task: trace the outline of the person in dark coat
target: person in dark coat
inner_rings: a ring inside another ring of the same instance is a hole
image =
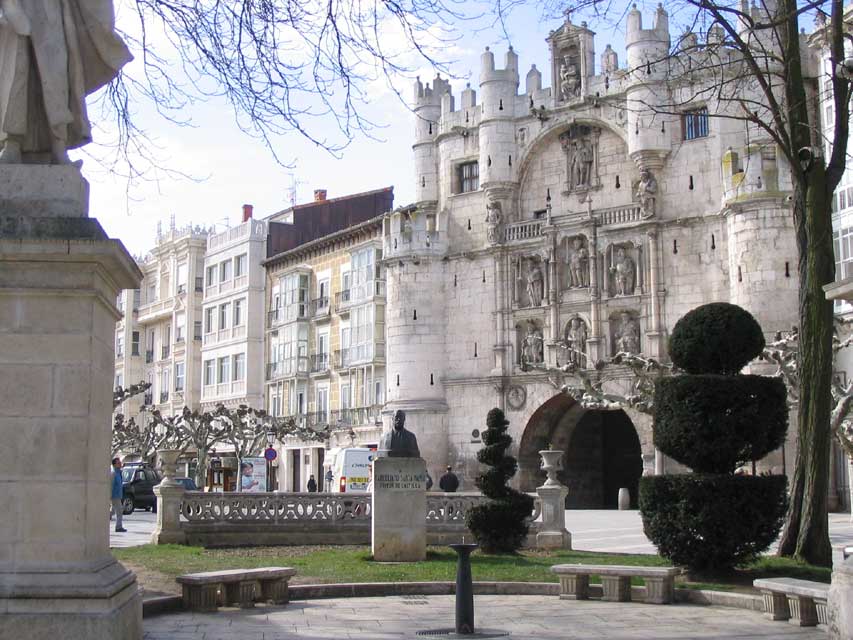
[[[452,472],[452,468],[449,464],[446,468],[446,473],[439,479],[439,488],[444,492],[456,492],[460,483],[458,477]]]
[[[307,484],[307,488],[308,492],[317,492],[317,483],[313,474],[309,476],[309,479]]]

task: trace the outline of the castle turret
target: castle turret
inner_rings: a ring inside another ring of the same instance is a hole
[[[519,84],[518,57],[510,46],[506,56],[504,69],[495,69],[494,57],[488,47],[481,58],[480,87],[482,112],[479,130],[479,144],[480,148],[479,165],[480,185],[488,190],[490,185],[513,183],[517,180],[516,168],[518,163],[514,119],[516,98]]]
[[[643,29],[641,12],[634,6],[627,16],[626,48],[629,74],[626,94],[628,119],[628,145],[630,155],[641,169],[661,169],[664,159],[671,149],[672,123],[673,117],[659,112],[668,110],[662,107],[671,103],[667,86],[665,81],[669,65],[670,39],[668,15],[660,4],[657,9],[654,26],[650,29]]]
[[[438,134],[442,96],[450,89],[447,82],[436,76],[432,89],[428,83],[424,86],[418,77],[415,82],[414,89],[415,139],[413,147],[415,170],[416,189],[415,202],[436,201],[438,197],[438,183],[435,139]]]

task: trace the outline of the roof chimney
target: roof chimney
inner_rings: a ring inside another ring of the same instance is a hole
[[[327,199],[327,189],[314,189],[314,202],[321,202]]]
[[[242,218],[242,222],[246,222],[253,217],[253,204],[243,204],[242,207],[243,214]]]

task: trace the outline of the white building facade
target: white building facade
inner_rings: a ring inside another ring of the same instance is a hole
[[[201,313],[203,342],[201,361],[201,407],[205,410],[213,409],[217,405],[235,406],[243,404],[256,408],[264,408],[264,298],[265,270],[262,263],[266,256],[268,225],[266,221],[253,219],[251,205],[244,205],[243,222],[220,233],[209,235],[204,260],[204,298]]]
[[[631,411],[585,411],[559,390],[562,379],[535,366],[560,366],[572,361],[587,369],[622,350],[667,360],[667,337],[676,321],[690,309],[713,300],[737,303],[755,315],[768,336],[795,323],[797,306],[797,257],[788,202],[790,186],[783,157],[757,129],[721,117],[727,106],[709,99],[689,101],[668,83],[666,58],[671,42],[666,11],[658,7],[652,28],[644,28],[639,10],[629,11],[626,41],[628,68],[622,68],[608,45],[597,68],[590,29],[567,22],[549,36],[552,88],[542,88],[542,74],[532,65],[520,94],[518,56],[510,48],[501,69],[488,49],[482,55],[478,93],[468,86],[458,105],[445,80],[415,85],[416,202],[387,216],[384,222],[384,262],[387,273],[387,378],[386,429],[395,410],[405,410],[434,476],[451,463],[463,478],[463,488],[472,488],[487,410],[496,406],[506,411],[521,471],[516,480],[529,491],[538,483],[538,450],[552,446],[566,451],[563,480],[570,485],[569,506],[596,508],[614,506],[619,487],[629,487],[635,500],[639,475],[676,469],[653,448],[650,417]],[[790,443],[761,462],[758,468],[790,473],[794,454]],[[608,367],[609,387],[624,394],[633,382],[629,371]],[[681,103],[676,112],[662,105]]]

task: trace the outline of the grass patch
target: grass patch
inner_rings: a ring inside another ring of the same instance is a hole
[[[156,572],[171,579],[183,574],[204,571],[271,566],[289,566],[299,571],[291,584],[359,582],[440,581],[455,581],[456,553],[444,547],[430,547],[425,562],[389,564],[373,562],[368,546],[312,546],[215,549],[178,545],[146,545],[137,547],[114,549],[113,553],[120,561]],[[557,582],[557,576],[550,571],[551,565],[569,563],[644,566],[669,566],[669,561],[656,555],[638,554],[616,554],[576,551],[543,551],[531,550],[512,555],[486,555],[477,551],[472,556],[472,568],[475,581],[542,582]],[[751,588],[752,580],[761,577],[792,577],[829,583],[831,570],[774,557],[763,557],[732,575],[690,583],[680,582],[682,587],[722,590],[743,590]],[[635,579],[634,584],[641,585],[643,580]]]

